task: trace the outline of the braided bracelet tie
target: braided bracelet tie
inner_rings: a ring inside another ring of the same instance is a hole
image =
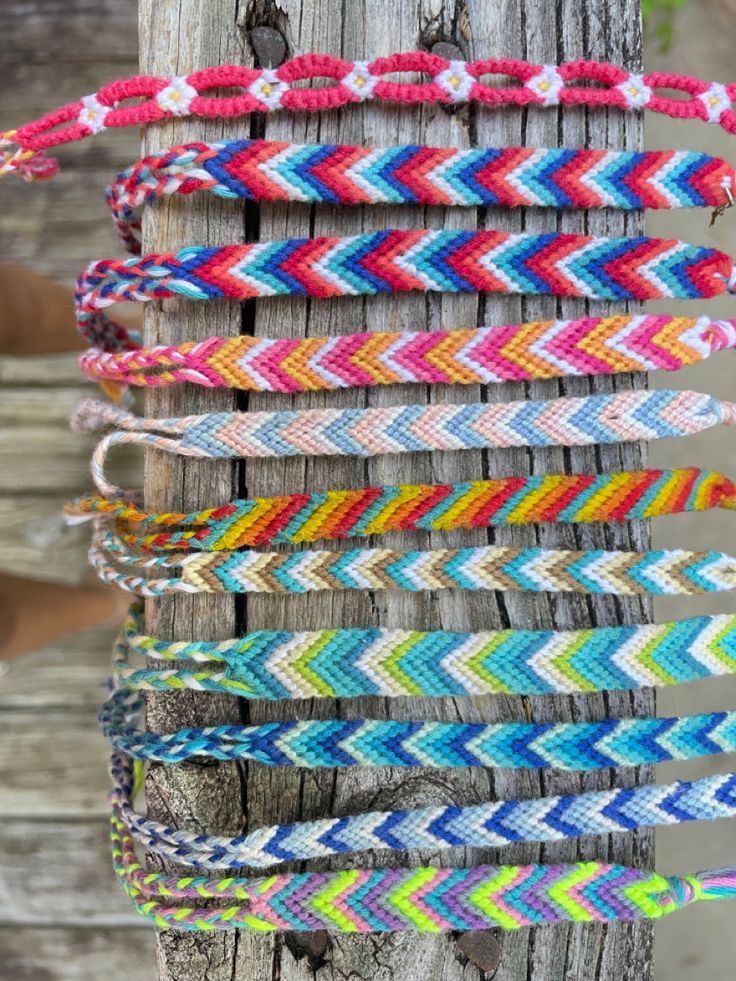
[[[643,552],[592,550],[586,551],[490,546],[402,552],[385,549],[361,549],[336,552],[315,550],[303,552],[205,552],[153,555],[130,550],[118,537],[97,532],[88,557],[101,580],[143,596],[160,596],[171,592],[300,593],[323,590],[401,589],[415,591],[455,588],[474,590],[577,592],[622,595],[689,595],[733,590],[736,586],[736,557],[716,551],[658,550]],[[179,572],[179,576],[168,578],[123,573],[116,566]]]
[[[602,395],[504,403],[420,404],[374,408],[321,409],[271,412],[217,413],[166,419],[141,419],[116,406],[89,399],[80,403],[72,423],[77,430],[92,430],[111,425],[120,427],[100,440],[92,456],[92,473],[99,492],[111,498],[123,493],[105,478],[105,461],[111,447],[128,442],[190,457],[209,458],[234,458],[340,455],[363,457],[419,451],[477,449],[519,446],[570,446],[656,439],[696,434],[719,424],[730,425],[736,420],[736,403],[724,402],[704,393],[638,390]]]
[[[173,763],[203,757],[225,760],[251,760],[269,766],[337,768],[353,766],[555,768],[580,771],[701,758],[736,750],[736,712],[717,712],[680,717],[607,719],[599,722],[549,723],[451,723],[385,720],[297,720],[249,726],[231,725],[183,729],[164,735],[137,729],[135,720],[142,706],[139,696],[123,688],[113,693],[99,714],[102,731],[115,748],[136,759]]]
[[[96,515],[113,516],[117,535],[126,545],[143,550],[225,550],[279,543],[298,543],[382,534],[394,531],[445,531],[489,526],[557,522],[627,521],[712,508],[736,509],[736,485],[722,474],[694,468],[579,475],[531,475],[439,485],[403,485],[287,495],[279,497],[236,500],[223,506],[192,513],[142,511],[131,501],[93,496],[79,499],[67,507],[67,518],[72,522]]]
[[[675,118],[699,119],[720,125],[727,133],[736,132],[736,113],[731,104],[736,95],[736,87],[660,71],[641,75],[607,63],[579,60],[553,66],[500,57],[463,63],[420,50],[366,61],[348,62],[330,55],[305,53],[274,69],[252,69],[234,65],[213,67],[169,79],[138,76],[112,82],[93,94],[59,108],[24,126],[0,134],[0,147],[7,147],[0,159],[0,174],[18,171],[31,178],[53,175],[57,164],[43,158],[41,151],[61,144],[81,140],[106,129],[152,123],[177,116],[228,118],[276,110],[319,111],[371,100],[399,103],[437,103],[449,105],[471,101],[494,106],[510,105],[527,106],[584,105],[638,111],[646,109]],[[383,77],[398,72],[418,72],[430,78],[418,83],[399,82]],[[486,75],[510,76],[517,84],[503,86],[483,81]],[[327,78],[334,84],[303,88],[298,82]],[[237,89],[237,95],[218,96],[207,94],[218,88]],[[657,89],[674,90],[679,96],[658,94]],[[128,99],[141,100],[134,105],[120,105]]]
[[[648,871],[596,862],[581,862],[567,865],[481,866],[471,869],[434,868],[358,870],[349,869],[338,872],[281,874],[259,879],[194,877],[174,878],[147,869],[138,862],[134,842],[123,821],[113,812],[111,826],[114,868],[137,911],[152,921],[159,929],[200,930],[228,929],[360,932],[467,930],[494,927],[510,930],[525,926],[563,922],[603,922],[613,920],[658,919],[693,902],[722,900],[736,896],[736,868],[666,878]],[[171,900],[222,900],[228,897],[239,901],[223,907],[171,906]]]
[[[722,251],[674,240],[643,237],[610,239],[556,232],[540,234],[493,231],[407,230],[391,229],[344,237],[325,237],[218,247],[191,246],[177,253],[92,262],[78,280],[76,295],[78,328],[90,344],[117,351],[125,342],[120,326],[100,312],[117,301],[142,301],[178,296],[196,300],[232,299],[285,295],[327,297],[409,291],[480,292],[543,294],[613,300],[714,297],[734,289],[734,261]]]
[[[409,145],[380,149],[340,145],[302,145],[264,140],[241,140],[215,143],[191,143],[148,156],[116,177],[106,196],[121,238],[130,250],[139,252],[140,209],[161,197],[205,191],[230,199],[305,201],[347,205],[392,204],[574,208],[656,209],[728,205],[736,191],[734,171],[726,162],[703,153],[670,150],[649,152],[548,148],[439,148]]]
[[[208,870],[270,867],[294,860],[307,860],[343,853],[408,849],[447,849],[453,847],[500,847],[518,841],[556,841],[592,834],[607,834],[645,827],[658,827],[696,821],[736,817],[736,774],[732,773],[663,785],[652,785],[523,800],[499,801],[470,806],[439,806],[384,812],[372,812],[263,828],[237,837],[211,836],[170,828],[133,810],[133,766],[124,754],[114,753],[111,764],[113,787],[110,803],[137,843],[152,853],[184,865]]]
[[[257,631],[240,638],[217,642],[171,642],[143,634],[135,608],[126,622],[118,642],[113,666],[119,686],[131,690],[196,690],[221,691],[249,699],[344,698],[362,696],[472,696],[501,693],[524,695],[634,689],[678,684],[736,672],[736,615],[701,616],[662,624],[628,625],[567,631],[537,630],[506,630],[466,633],[371,628],[311,631]],[[174,669],[164,666],[170,660],[194,661],[192,669]],[[146,658],[145,668],[130,665],[133,654]]]
[[[594,375],[661,370],[672,371],[703,360],[715,352],[736,347],[736,327],[733,321],[654,315],[619,315],[449,331],[387,333],[379,332],[299,339],[274,339],[246,336],[230,338],[211,337],[204,341],[137,349],[134,337],[124,329],[115,342],[125,351],[89,349],[80,358],[81,369],[90,377],[128,385],[161,387],[181,382],[254,391],[295,392],[414,382],[434,384],[483,384],[559,377],[566,375]]]

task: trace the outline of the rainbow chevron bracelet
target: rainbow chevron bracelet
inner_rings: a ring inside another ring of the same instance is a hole
[[[435,806],[412,810],[364,813],[262,828],[236,837],[212,836],[172,828],[139,814],[133,807],[133,764],[124,754],[115,752],[111,761],[112,786],[111,805],[136,842],[149,852],[182,865],[209,870],[272,867],[289,861],[314,859],[337,854],[405,849],[446,849],[457,846],[498,848],[519,841],[556,841],[591,834],[607,834],[645,827],[659,827],[694,821],[708,821],[736,817],[736,774],[731,773],[664,785],[647,785],[523,800],[489,802],[471,806]]]
[[[705,359],[713,353],[736,346],[735,321],[655,315],[622,314],[608,317],[595,317],[447,331],[386,333],[378,332],[303,338],[211,337],[204,341],[142,348],[124,327],[115,344],[124,350],[88,349],[80,358],[81,369],[92,378],[128,385],[160,387],[182,382],[204,386],[290,393],[403,383],[454,384],[484,384],[579,375],[597,375],[658,370],[674,371]]]
[[[699,119],[719,125],[727,132],[736,132],[736,113],[731,105],[736,97],[736,87],[660,71],[641,75],[607,63],[579,60],[553,66],[500,57],[470,62],[449,60],[425,51],[414,51],[366,61],[349,62],[326,54],[303,54],[272,70],[229,65],[202,69],[191,74],[166,79],[138,76],[111,82],[93,94],[59,108],[26,125],[0,133],[0,174],[19,172],[28,179],[52,177],[57,168],[56,161],[43,157],[43,150],[98,134],[109,128],[146,125],[177,116],[230,118],[282,109],[314,112],[371,100],[395,103],[438,103],[448,105],[471,102],[494,106],[534,106],[581,105],[660,113],[675,118]],[[412,83],[382,77],[398,72],[417,72],[429,76],[429,80]],[[484,82],[485,75],[511,76],[516,84],[506,86]],[[299,86],[304,79],[326,79],[334,83],[322,88]],[[237,94],[220,96],[209,94],[217,88],[235,89]],[[120,104],[131,99],[138,100],[132,105]]]
[[[363,457],[419,451],[477,449],[519,446],[573,446],[675,437],[696,434],[719,424],[730,425],[736,420],[736,404],[695,392],[633,390],[601,395],[503,403],[417,404],[391,407],[211,413],[197,416],[157,419],[139,418],[118,407],[91,399],[81,401],[75,413],[72,426],[81,432],[115,425],[119,427],[99,441],[92,455],[92,476],[101,495],[118,497],[124,493],[106,480],[104,463],[111,448],[121,444],[135,444],[185,456],[201,458],[251,458],[334,455]]]
[[[553,148],[440,148],[410,145],[382,149],[340,145],[304,145],[251,139],[212,143],[191,143],[148,156],[117,176],[105,194],[120,236],[130,251],[140,252],[140,208],[164,196],[207,191],[222,198],[261,201],[285,200],[350,205],[391,204],[515,207],[654,209],[727,206],[736,191],[734,171],[726,162],[703,153],[669,150],[648,152]]]
[[[255,297],[292,295],[328,297],[413,291],[521,293],[619,300],[674,298],[686,299],[714,297],[736,289],[733,259],[719,250],[675,240],[640,237],[610,239],[556,232],[540,234],[493,231],[408,230],[389,229],[340,238],[326,237],[218,247],[191,246],[176,253],[93,262],[79,278],[76,293],[77,323],[86,342],[106,350],[124,349],[126,342],[121,327],[101,312],[116,301],[143,301],[179,296],[195,300],[243,300]]]
[[[503,693],[524,695],[635,689],[651,686],[668,686],[736,672],[736,615],[701,616],[661,624],[627,625],[566,631],[512,629],[480,632],[416,631],[382,628],[359,628],[305,632],[266,629],[221,642],[173,642],[142,634],[138,611],[134,606],[118,640],[113,666],[118,686],[132,690],[176,690],[221,691],[247,699],[347,698],[361,696],[473,696]],[[171,660],[193,662],[192,667],[168,668]],[[141,668],[130,663],[134,654],[146,660]]]
[[[76,500],[66,508],[70,522],[97,515],[113,518],[118,537],[128,546],[144,550],[225,550],[281,543],[299,543],[376,535],[396,531],[444,531],[501,525],[560,522],[578,523],[641,520],[661,515],[720,508],[736,509],[736,485],[721,473],[694,468],[656,469],[617,473],[566,475],[531,475],[439,485],[396,485],[233,501],[225,505],[191,513],[141,511],[133,501],[92,496]]]
[[[456,588],[474,590],[576,592],[621,595],[687,595],[731,591],[736,588],[736,557],[716,551],[658,550],[643,552],[592,550],[587,551],[489,546],[402,552],[386,549],[358,549],[339,552],[313,550],[301,552],[202,552],[153,554],[129,549],[116,535],[95,531],[88,559],[102,581],[142,596],[158,596],[176,592],[297,593],[325,590],[366,590],[397,589],[416,591]],[[149,575],[149,570],[178,573],[172,577]],[[128,574],[117,567],[136,570]]]
[[[335,768],[364,766],[429,767],[498,767],[542,769],[554,768],[581,771],[700,758],[736,751],[736,712],[716,712],[681,717],[605,719],[599,722],[531,723],[455,723],[364,719],[350,720],[294,720],[247,726],[231,725],[182,729],[165,735],[141,730],[135,724],[143,704],[138,694],[122,688],[112,693],[100,712],[100,725],[113,747],[134,759],[174,763],[205,757],[220,760],[250,760],[268,766]]]
[[[208,931],[219,929],[327,931],[335,933],[410,931],[422,933],[495,927],[508,931],[526,926],[565,922],[605,922],[615,920],[658,919],[694,902],[724,900],[736,896],[736,869],[724,869],[666,878],[653,872],[596,862],[580,862],[567,865],[479,866],[475,868],[353,869],[327,873],[285,873],[258,879],[192,877],[175,878],[146,869],[137,859],[134,840],[114,808],[110,825],[114,868],[135,909],[161,929]],[[238,901],[224,906],[192,906],[208,899],[223,901],[231,898]],[[184,905],[171,905],[171,900],[187,900]]]

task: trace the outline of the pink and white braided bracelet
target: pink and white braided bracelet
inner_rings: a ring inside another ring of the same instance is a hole
[[[492,106],[535,106],[580,105],[638,111],[645,109],[674,118],[703,120],[719,125],[728,133],[736,133],[736,83],[726,85],[677,74],[661,72],[639,74],[602,62],[577,60],[553,66],[500,57],[470,62],[449,60],[428,52],[414,51],[366,61],[349,62],[325,54],[307,54],[293,58],[274,70],[225,65],[167,79],[139,76],[111,82],[93,94],[59,108],[26,125],[0,133],[0,145],[6,148],[0,160],[0,173],[20,172],[29,179],[53,176],[57,163],[43,158],[42,151],[61,144],[81,140],[110,128],[145,125],[177,116],[233,118],[251,113],[279,110],[320,111],[369,100],[408,104],[425,103],[455,104],[473,101]],[[399,72],[418,72],[431,77],[429,81],[407,84],[382,77]],[[327,78],[335,83],[321,88],[302,88],[297,82]],[[510,76],[517,83],[509,85],[484,82],[486,75]],[[211,96],[206,93],[221,87],[240,90],[237,95]],[[659,94],[656,89],[674,90],[684,97]],[[132,98],[142,100],[134,105],[119,105]]]

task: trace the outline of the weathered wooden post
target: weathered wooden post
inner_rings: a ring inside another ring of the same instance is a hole
[[[219,62],[255,63],[248,33],[257,26],[275,26],[287,41],[288,54],[322,50],[354,60],[443,43],[456,46],[464,57],[513,56],[546,63],[586,56],[638,67],[641,55],[639,0],[518,0],[510,4],[480,0],[349,0],[207,0],[140,0],[141,70],[155,75],[181,74]],[[148,807],[155,816],[183,826],[227,834],[267,824],[376,808],[518,797],[607,786],[613,775],[488,771],[284,771],[234,763],[152,767],[147,784]],[[428,628],[562,627],[646,619],[650,608],[636,599],[447,593],[434,595],[336,593],[301,596],[182,596],[148,604],[148,628],[168,637],[217,639],[264,626],[305,629],[358,625]],[[399,981],[458,981],[493,976],[492,937],[408,936],[191,935],[169,932],[159,939],[159,972],[166,981],[285,981],[351,978]],[[413,142],[441,145],[540,145],[639,147],[642,126],[635,116],[603,112],[420,107],[391,108],[370,104],[318,116],[275,114],[233,122],[173,121],[146,134],[147,150],[189,139],[262,136],[300,142],[335,141],[382,146]],[[363,460],[337,458],[239,463],[186,462],[152,453],[146,464],[146,505],[151,509],[189,509],[224,502],[236,494],[258,495],[408,481],[444,481],[533,472],[580,472],[640,466],[642,452],[636,445],[575,450],[442,453]],[[296,336],[376,329],[467,326],[582,314],[584,301],[490,296],[402,295],[325,301],[268,299],[243,306],[177,302],[147,305],[146,343],[171,342],[218,333]],[[354,232],[391,226],[587,231],[604,235],[637,231],[637,215],[428,208],[339,208],[288,204],[250,208],[201,197],[163,200],[146,215],[143,251],[169,251],[183,246]],[[504,720],[564,720],[653,712],[653,697],[649,693],[557,698],[398,699],[246,704],[231,698],[187,692],[149,698],[148,726],[168,729],[217,721],[329,716]],[[497,980],[606,979],[646,981],[652,977],[652,927],[639,924],[529,930],[502,937]],[[401,391],[396,388],[284,397],[174,388],[148,392],[147,414],[175,415],[218,409],[397,404],[408,399],[444,401],[546,397],[632,387],[642,381],[621,377],[498,387]],[[653,859],[650,833],[492,851],[441,855],[442,863],[603,858],[649,865]],[[522,528],[490,535],[500,543],[646,548],[648,530],[640,525],[584,528]],[[387,547],[439,546],[448,535],[394,535]],[[483,544],[489,535],[478,530],[451,536],[455,544]],[[411,858],[431,863],[441,856],[425,853]],[[632,781],[630,771],[614,779]]]

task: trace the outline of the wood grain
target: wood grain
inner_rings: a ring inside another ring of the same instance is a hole
[[[114,875],[102,875],[110,866],[109,822],[104,818],[75,821],[54,819],[45,822],[34,834],[29,835],[27,824],[21,820],[4,820],[0,826],[0,923],[20,925],[31,922],[50,927],[86,927],[141,926],[141,920],[133,909],[120,903],[120,887]],[[18,887],[24,881],[33,882],[33,889],[24,889]],[[87,888],[89,882],[95,882],[95,890]]]
[[[2,744],[13,749],[0,754],[0,820],[23,817],[40,823],[49,818],[73,817],[78,818],[104,817],[108,814],[107,799],[109,777],[107,772],[109,748],[99,732],[96,719],[97,706],[84,709],[65,708],[44,710],[42,715],[30,710],[3,710]],[[29,835],[38,832],[29,820]]]
[[[155,978],[153,933],[144,927],[132,928],[47,928],[21,927],[13,925],[8,927],[0,926],[0,981],[101,981],[151,981]]]
[[[533,0],[506,3],[362,0],[340,6],[327,0],[283,0],[277,4],[213,0],[205,9],[186,0],[144,0],[141,4],[141,67],[150,73],[182,72],[230,58],[251,64],[243,32],[263,23],[282,29],[292,55],[313,49],[358,59],[445,42],[457,44],[468,58],[505,55],[552,63],[574,57],[600,57],[637,68],[641,51],[638,5],[632,0],[562,0],[544,7]],[[156,814],[225,833],[242,821],[247,827],[359,810],[455,801],[462,803],[607,786],[612,774],[576,775],[471,771],[393,772],[388,770],[313,772],[244,766],[159,768],[149,777],[149,801]],[[149,615],[149,625],[169,636],[214,639],[236,629],[379,625],[417,628],[566,627],[648,619],[649,604],[608,598],[392,593],[170,600]],[[641,465],[639,446],[584,449],[417,455],[395,458],[267,461],[236,466],[177,463],[153,455],[148,463],[147,505],[195,508],[224,501],[234,491],[255,495],[412,480],[429,482],[544,471],[581,472]],[[159,941],[159,977],[184,981],[196,977],[194,965],[206,960],[211,980],[342,978],[475,980],[483,975],[449,936],[323,937],[229,935],[209,937],[166,934]],[[347,332],[354,329],[453,327],[605,310],[605,305],[537,298],[406,295],[317,301],[288,298],[250,303],[240,312],[223,304],[205,308],[180,302],[148,313],[148,342],[241,332],[280,336]],[[638,147],[642,131],[636,117],[602,113],[365,106],[320,116],[278,114],[239,123],[238,132],[296,141],[336,141],[384,145],[419,141],[438,145],[507,144]],[[166,250],[189,244],[324,234],[347,234],[386,226],[572,230],[614,234],[639,228],[637,215],[393,208],[357,209],[281,204],[243,211],[202,198],[152,209],[145,227],[145,250]],[[391,717],[485,720],[597,718],[653,711],[651,694],[553,698],[404,699],[256,705],[190,695],[149,701],[149,724],[168,728],[215,718],[259,721],[287,716]],[[498,980],[651,979],[651,928],[648,924],[523,931],[503,937]],[[405,400],[501,400],[632,387],[633,379],[621,378],[441,391],[423,388],[311,394],[296,397],[238,396],[240,409],[318,406],[399,404]],[[388,547],[499,543],[646,548],[649,529],[639,526],[523,529],[383,537]],[[442,862],[568,860],[581,855],[650,865],[653,859],[650,834],[486,851],[443,853]],[[230,394],[181,391],[152,394],[148,411],[165,413],[233,407]],[[200,139],[232,133],[231,124],[176,123],[156,131],[156,144],[193,136]],[[615,773],[618,782],[646,779],[648,774]],[[411,862],[440,860],[438,854],[412,853]],[[387,855],[361,856],[361,862],[387,862]]]

